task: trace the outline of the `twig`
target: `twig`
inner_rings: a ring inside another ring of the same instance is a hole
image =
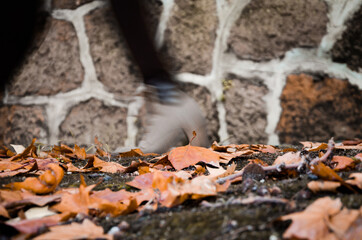
[[[326,152],[321,158],[317,157],[311,161],[311,165],[315,165],[316,163],[326,161],[329,156],[332,152],[335,146],[335,144],[333,138],[333,137],[329,140],[328,145],[328,147]]]

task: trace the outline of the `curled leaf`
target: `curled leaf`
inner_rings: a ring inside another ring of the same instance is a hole
[[[33,177],[25,178],[27,179],[23,182],[17,182],[6,185],[6,187],[10,188],[14,190],[18,190],[23,189],[31,191],[38,194],[44,194],[49,193],[54,191],[61,181],[64,175],[63,169],[57,164],[53,163],[52,163],[48,165],[49,169],[47,170],[41,175],[37,178]]]

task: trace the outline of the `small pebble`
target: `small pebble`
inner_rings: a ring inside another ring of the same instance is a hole
[[[269,240],[278,240],[279,238],[277,236],[273,235],[272,234],[269,238]]]
[[[318,178],[319,177],[311,173],[310,173],[307,175],[309,179],[313,180],[317,180]]]
[[[262,179],[261,178],[260,183],[264,183],[265,181],[266,180]]]
[[[107,175],[105,176],[104,176],[103,180],[106,181],[108,181],[112,179],[113,178]]]
[[[112,235],[113,235],[120,232],[120,230],[117,226],[113,226],[108,232],[107,234]]]
[[[256,192],[257,194],[257,195],[261,196],[265,196],[265,195],[269,194],[268,188],[264,186],[262,186],[258,188]]]
[[[122,221],[118,226],[119,230],[121,231],[125,231],[129,229],[130,227],[129,223],[125,221]]]

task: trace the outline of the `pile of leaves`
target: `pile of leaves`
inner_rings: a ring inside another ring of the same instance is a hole
[[[95,139],[96,153],[88,154],[85,148],[75,145],[71,147],[63,144],[52,146],[46,150],[34,139],[28,147],[12,145],[12,150],[4,146],[0,148],[0,178],[7,178],[15,176],[24,176],[23,182],[12,182],[2,185],[0,191],[0,217],[2,233],[11,236],[40,239],[70,238],[99,238],[112,239],[112,234],[105,234],[103,228],[95,224],[91,219],[95,217],[100,218],[115,217],[132,213],[156,212],[160,209],[171,208],[193,201],[207,207],[217,207],[217,203],[200,200],[219,196],[234,184],[244,183],[249,179],[263,180],[267,177],[274,180],[297,177],[302,174],[312,174],[316,180],[309,182],[307,187],[313,192],[347,192],[351,194],[362,194],[362,172],[353,172],[345,181],[338,173],[355,169],[362,159],[362,152],[350,157],[334,155],[333,151],[337,149],[353,149],[362,150],[361,140],[348,141],[336,145],[332,139],[327,143],[302,142],[303,149],[287,148],[283,149],[268,145],[233,144],[222,146],[215,143],[209,148],[205,148],[188,145],[176,148],[162,155],[142,153],[139,149],[113,155],[107,151],[99,141]],[[344,209],[340,200],[326,197],[316,200],[302,211],[279,217],[279,221],[293,220],[282,236],[285,238],[310,239],[357,239],[362,230],[362,207],[358,209]],[[104,179],[100,178],[98,183],[87,186],[81,173],[108,173],[132,177],[125,188],[113,191],[109,188],[95,190],[97,185]],[[246,198],[238,198],[233,200],[232,204],[269,203],[282,203],[288,205],[291,212],[295,211],[295,204],[288,199],[276,197],[269,190],[262,196],[250,195]],[[60,188],[64,175],[80,173],[80,186],[71,188]],[[254,157],[259,153],[278,155],[271,164]],[[237,162],[247,155],[248,161],[238,168]],[[123,164],[121,159],[139,159],[128,164]]]

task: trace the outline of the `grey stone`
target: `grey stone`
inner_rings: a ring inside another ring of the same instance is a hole
[[[0,116],[2,116],[0,123],[0,145],[18,144],[26,147],[29,143],[30,144],[33,138],[37,138],[37,142],[47,142],[48,134],[48,128],[46,122],[46,117],[45,112],[43,108],[38,106],[25,106],[14,105],[10,106],[0,106]]]
[[[80,103],[72,108],[60,126],[60,134],[59,138],[69,144],[93,144],[95,135],[103,143],[108,145],[111,150],[124,145],[124,141],[127,136],[127,127],[126,123],[127,111],[126,109],[107,105],[100,101],[95,99],[93,99]]]
[[[342,63],[346,63],[350,69],[357,71],[362,72],[362,21],[361,23],[362,15],[362,6],[354,15],[350,21],[346,25],[346,29],[343,34],[341,38],[335,44],[332,50],[332,57],[333,61]]]
[[[266,118],[267,114],[265,107],[266,105],[262,97],[268,93],[268,89],[260,80],[252,79],[249,80],[245,79],[239,79],[235,76],[231,75],[227,78],[228,83],[223,85],[226,86],[224,90],[225,99],[224,106],[225,104],[226,114],[227,129],[230,137],[229,142],[238,144],[247,143],[257,143],[266,144],[268,136],[265,132],[265,129],[267,122]]]
[[[53,95],[60,92],[67,92],[80,86],[83,80],[83,70],[79,56],[79,47],[77,37],[74,29],[71,23],[65,21],[53,19],[43,42],[38,43],[38,47],[31,52],[26,58],[22,66],[16,72],[13,78],[10,82],[9,90],[9,94],[17,96],[32,95]]]
[[[86,31],[89,39],[91,55],[92,55],[95,66],[98,79],[103,83],[108,91],[116,94],[121,97],[127,97],[132,96],[141,81],[141,76],[138,68],[132,59],[129,50],[123,37],[121,36],[117,22],[110,7],[102,7],[104,8],[97,9],[88,14],[85,18]]]
[[[295,144],[301,141],[320,141],[327,142],[329,138],[333,137],[337,140],[341,140],[357,138],[362,138],[362,132],[361,126],[362,118],[362,91],[356,86],[352,85],[347,81],[316,75],[312,76],[304,74],[298,75],[289,75],[287,79],[287,83],[281,95],[281,105],[283,110],[277,127],[277,131],[281,143],[291,143]]]
[[[233,52],[241,59],[249,59],[259,61],[267,60],[283,56],[289,49],[300,47],[317,47],[323,37],[326,33],[327,16],[328,10],[326,3],[321,0],[306,0],[302,1],[296,0],[252,0],[245,8],[231,30],[230,36],[228,40],[229,51]]]
[[[167,66],[173,73],[187,72],[204,75],[209,73],[212,68],[212,59],[214,44],[216,37],[216,30],[218,25],[218,21],[215,1],[201,0],[193,1],[175,0],[175,4],[172,10],[170,18],[168,22],[164,37],[165,41],[161,51]]]

